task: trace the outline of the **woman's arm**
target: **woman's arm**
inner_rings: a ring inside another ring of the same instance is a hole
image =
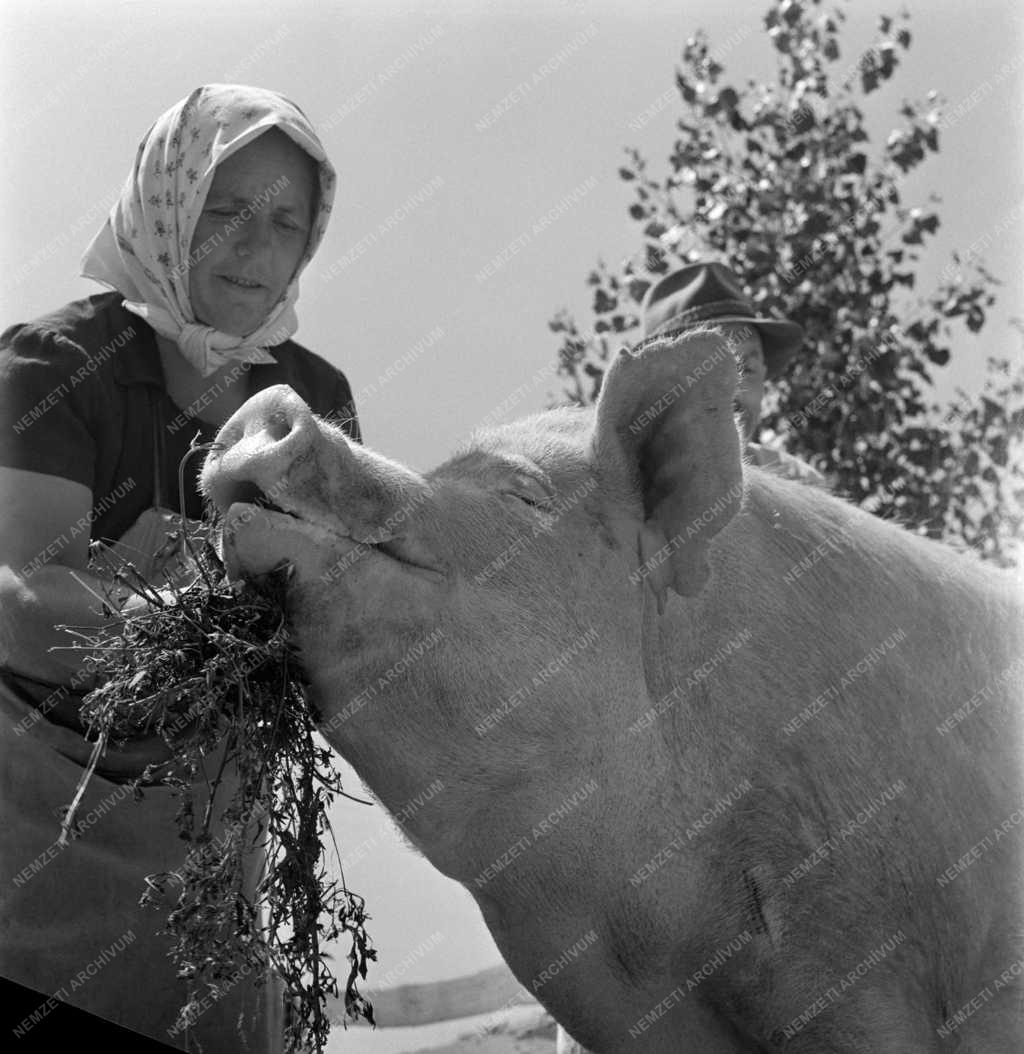
[[[97,628],[107,620],[102,613],[102,598],[110,593],[114,583],[86,570],[90,530],[87,522],[94,500],[88,487],[60,477],[0,466],[0,663],[19,673],[42,680],[65,682],[83,667],[88,652],[67,650],[76,638],[55,628],[59,624]]]

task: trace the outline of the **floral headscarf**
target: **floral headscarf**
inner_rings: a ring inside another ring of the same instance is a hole
[[[265,347],[281,343],[294,333],[299,323],[293,308],[298,296],[298,278],[322,241],[334,198],[336,175],[312,126],[298,107],[278,93],[248,86],[212,84],[200,87],[161,116],[140,143],[129,177],[106,222],[82,256],[82,275],[112,287],[125,297],[124,307],[147,321],[158,333],[176,342],[186,359],[206,376],[228,361],[275,362]],[[242,338],[197,322],[189,297],[190,244],[218,164],[272,127],[280,129],[319,164],[318,210],[304,254],[284,296],[257,330]]]

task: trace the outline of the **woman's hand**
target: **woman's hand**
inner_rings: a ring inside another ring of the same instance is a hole
[[[0,663],[19,673],[53,683],[67,683],[80,674],[91,652],[61,625],[85,631],[102,626],[120,613],[129,615],[146,609],[151,603],[113,573],[124,558],[135,560],[163,604],[176,604],[175,589],[184,589],[198,574],[193,560],[168,543],[167,532],[179,526],[176,515],[148,509],[122,538],[128,548],[107,561],[108,572],[89,569],[89,527],[93,496],[85,485],[45,474],[0,467],[0,574]],[[162,545],[167,549],[162,558],[152,559]]]

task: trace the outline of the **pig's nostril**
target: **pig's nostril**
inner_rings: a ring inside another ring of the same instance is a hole
[[[265,424],[266,431],[274,442],[285,439],[291,432],[293,423],[289,415],[282,411],[278,411],[270,415]]]

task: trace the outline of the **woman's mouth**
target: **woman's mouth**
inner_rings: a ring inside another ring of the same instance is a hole
[[[262,283],[240,277],[221,275],[220,277],[235,289],[251,291],[258,291],[264,288]]]

